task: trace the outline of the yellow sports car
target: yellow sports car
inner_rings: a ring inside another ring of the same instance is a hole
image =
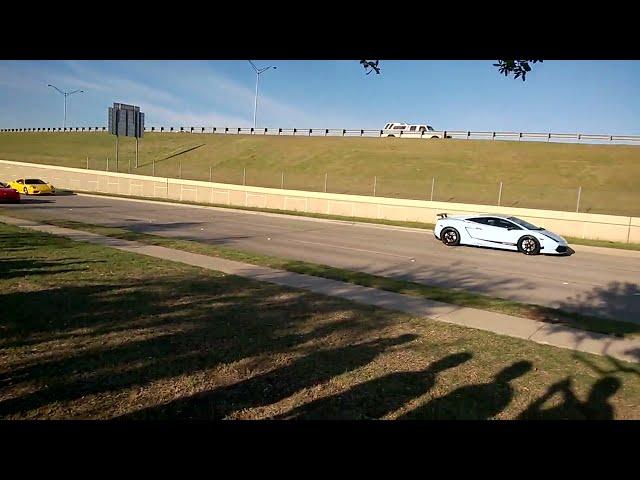
[[[12,188],[23,194],[28,195],[55,194],[55,190],[54,186],[39,179],[28,179],[20,179],[13,181],[9,183],[10,188]]]

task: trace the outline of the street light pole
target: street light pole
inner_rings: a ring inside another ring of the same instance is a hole
[[[256,124],[257,104],[258,95],[259,75],[256,71],[256,85],[255,94],[254,109],[253,122],[254,132],[255,134]]]
[[[61,90],[55,86],[50,84],[48,84],[48,86],[53,88],[57,91],[64,96],[64,112],[63,129],[66,129],[66,111],[67,97],[73,94],[78,93],[84,93],[84,91],[82,90],[77,90],[69,92],[65,92]]]
[[[256,88],[255,92],[254,111],[253,121],[254,133],[257,125],[256,120],[257,113],[258,93],[259,75],[272,68],[275,70],[278,67],[274,66],[270,66],[261,68],[256,67],[254,63],[250,59],[249,62],[256,73]]]

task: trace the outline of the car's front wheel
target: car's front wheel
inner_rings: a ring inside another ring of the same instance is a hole
[[[441,231],[441,235],[440,233],[441,240],[445,245],[450,246],[456,246],[460,244],[460,234],[455,228],[451,227],[447,227]]]
[[[534,237],[529,235],[525,235],[519,239],[517,246],[520,252],[526,255],[538,255],[540,252],[540,244],[538,240]]]

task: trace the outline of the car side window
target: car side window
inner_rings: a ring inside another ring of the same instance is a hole
[[[515,228],[516,226],[510,222],[503,219],[497,218],[492,218],[492,225],[497,227],[506,229],[511,228]]]
[[[411,131],[415,131],[416,130],[416,126],[411,126],[409,130]]]
[[[510,228],[516,230],[521,230],[522,228],[514,223],[507,220],[501,219],[500,218],[501,226],[504,228],[508,229]]]
[[[475,218],[471,218],[467,220],[477,223],[486,225],[488,224],[487,220],[489,220],[485,217],[479,217]]]

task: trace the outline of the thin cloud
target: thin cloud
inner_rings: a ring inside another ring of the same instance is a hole
[[[172,127],[211,127],[215,126],[242,127],[250,125],[250,121],[246,118],[221,115],[215,112],[198,113],[178,111],[155,104],[147,103],[145,106],[145,124],[149,126],[159,127],[161,126]],[[153,119],[147,123],[146,118]]]

